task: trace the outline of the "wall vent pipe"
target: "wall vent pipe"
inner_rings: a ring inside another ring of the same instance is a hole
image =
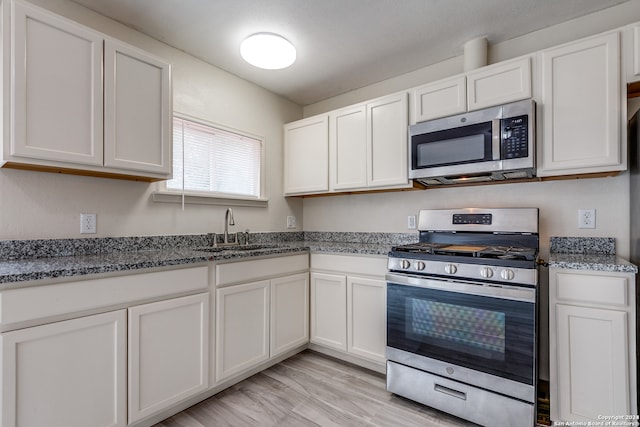
[[[468,41],[464,45],[464,70],[465,72],[479,68],[487,65],[487,59],[488,43],[486,37],[479,37]]]

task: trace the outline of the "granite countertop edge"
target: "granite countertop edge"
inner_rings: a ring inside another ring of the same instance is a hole
[[[557,268],[581,270],[610,272],[633,273],[638,273],[638,267],[632,263],[625,259],[616,255],[616,239],[611,237],[580,237],[550,236],[550,253],[548,263],[549,268]]]
[[[582,270],[610,272],[631,273],[635,274],[638,273],[638,267],[627,260],[616,255],[602,254],[576,254],[552,253],[549,255],[548,268],[556,268]]]
[[[231,248],[217,252],[210,252],[188,248],[154,250],[126,251],[94,255],[82,255],[0,261],[0,291],[35,285],[41,280],[46,284],[45,280],[52,279],[147,269],[193,264],[214,261],[221,262],[271,256],[305,253],[325,253],[386,256],[393,245],[382,243],[361,243],[301,241],[272,244],[256,249],[243,249]]]

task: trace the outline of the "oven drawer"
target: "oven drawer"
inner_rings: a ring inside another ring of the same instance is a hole
[[[534,405],[513,399],[478,388],[444,378],[416,369],[388,361],[387,366],[387,391],[408,398],[434,408],[485,426],[493,426],[502,425],[506,426],[525,425],[534,426],[535,410]]]

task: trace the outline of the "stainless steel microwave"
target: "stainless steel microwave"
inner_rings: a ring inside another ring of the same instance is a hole
[[[428,186],[448,184],[489,181],[522,178],[532,178],[535,174],[535,102],[531,99],[424,122],[409,126],[409,179],[414,179]]]

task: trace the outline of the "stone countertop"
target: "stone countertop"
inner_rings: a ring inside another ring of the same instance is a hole
[[[238,260],[253,257],[272,256],[308,252],[386,256],[392,245],[381,243],[345,243],[310,241],[264,244],[260,248],[249,249],[228,248],[213,252],[191,248],[183,248],[156,250],[124,251],[101,254],[10,260],[0,261],[0,290],[22,287],[28,282],[49,279],[115,272],[130,271],[141,269],[190,264],[212,261]]]
[[[638,273],[638,267],[626,260],[615,255],[601,254],[575,254],[553,253],[549,255],[548,266],[551,268],[557,268],[583,270],[630,273]]]
[[[550,252],[548,264],[549,268],[557,268],[598,271],[629,273],[638,273],[638,267],[627,260],[616,255],[615,238],[599,237],[550,237]]]

